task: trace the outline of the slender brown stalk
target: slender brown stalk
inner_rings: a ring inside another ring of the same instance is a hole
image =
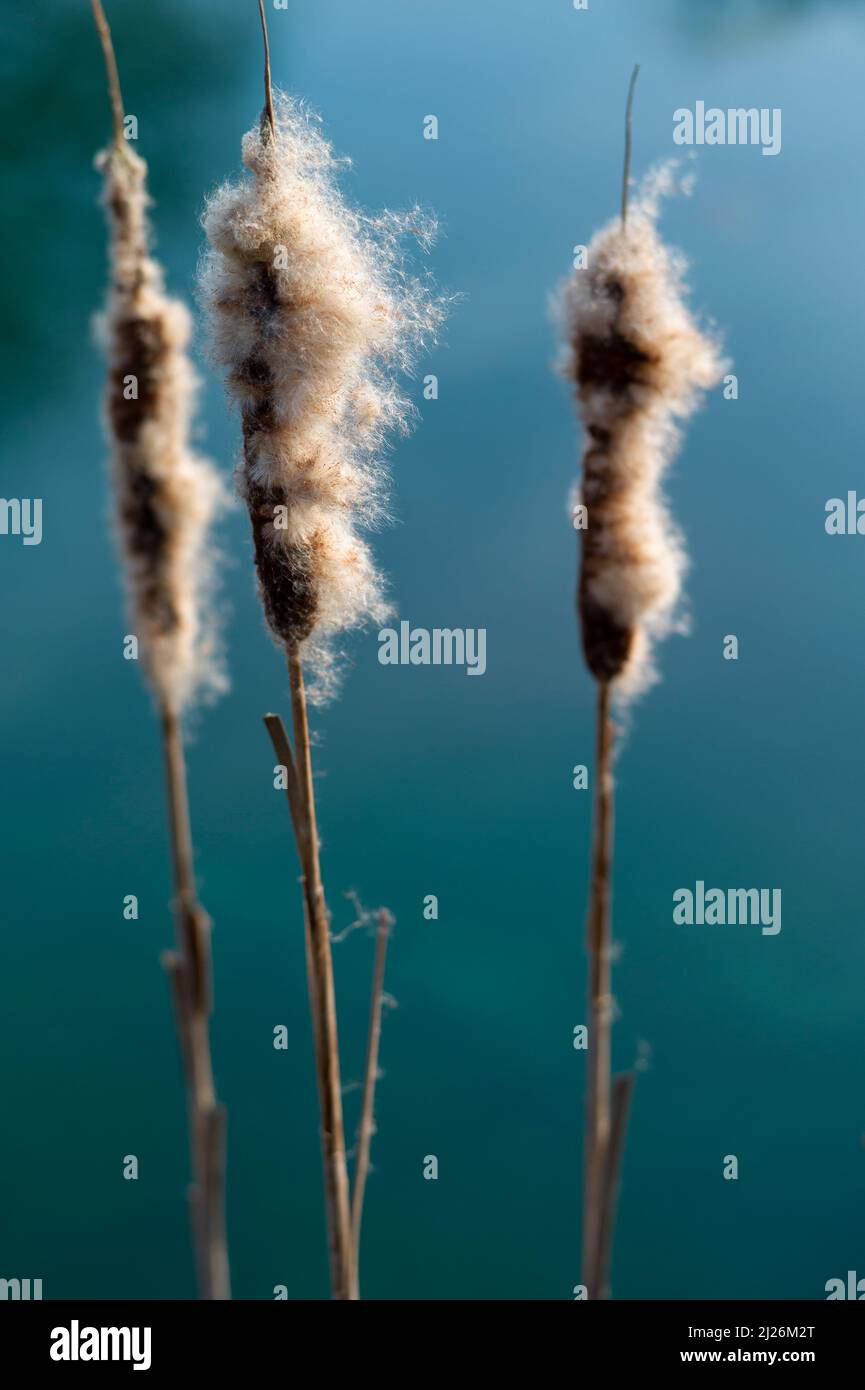
[[[360,1237],[366,1181],[369,1173],[371,1140],[375,1131],[374,1110],[384,996],[384,978],[388,940],[393,923],[393,919],[387,909],[381,908],[377,915],[376,948],[373,975],[363,1093],[357,1140],[357,1149],[352,1190],[352,1205],[351,1214],[355,1264],[359,1268]]]
[[[632,148],[633,108],[635,87],[640,70],[640,65],[636,64],[630,80],[626,108],[625,131],[625,148],[623,170],[621,209],[623,227],[627,221]]]
[[[602,1219],[604,1174],[610,1131],[611,1031],[612,1002],[611,991],[611,941],[610,918],[613,840],[613,785],[612,768],[613,726],[611,718],[609,682],[600,681],[598,687],[593,850],[588,919],[589,987],[588,993],[589,1037],[583,1205],[583,1278],[589,1300],[599,1296],[599,1243]]]
[[[275,115],[273,102],[269,40],[264,4],[264,0],[259,0],[259,7],[264,49],[264,77],[265,99],[265,111],[271,132],[275,131]]]
[[[309,1010],[313,1025],[313,1042],[316,1055],[316,1080],[318,1091],[318,1105],[324,1115],[327,1098],[323,1085],[325,1069],[321,1057],[321,1010],[318,1004],[318,988],[314,959],[312,924],[307,886],[309,882],[309,830],[307,826],[306,809],[302,801],[295,758],[285,725],[277,714],[265,714],[264,723],[281,767],[285,767],[286,779],[285,791],[300,864],[300,883],[303,889],[303,938],[306,954],[306,981],[309,992]],[[328,1165],[323,1151],[325,1210],[327,1214],[328,1244],[331,1266],[331,1287],[334,1297],[338,1297],[338,1264],[333,1234],[337,1228],[331,1188],[328,1184]]]
[[[287,781],[286,790],[293,829],[298,846],[301,863],[306,873],[307,853],[304,839],[305,833],[305,817],[292,747],[283,721],[280,716],[273,714],[266,714],[263,719],[271,739],[280,766],[285,768]]]
[[[161,716],[173,868],[177,950],[167,954],[166,965],[172,980],[178,1028],[187,1084],[193,1178],[190,1194],[191,1215],[201,1297],[207,1300],[226,1300],[231,1298],[224,1217],[224,1157],[225,1111],[216,1101],[209,1038],[211,991],[210,919],[196,897],[186,771],[180,722],[176,714],[166,707]]]
[[[319,1017],[315,998],[316,983],[312,968],[312,941],[306,889],[308,857],[308,832],[305,808],[301,798],[301,793],[293,751],[285,726],[280,716],[268,713],[263,718],[280,765],[286,768],[287,783],[286,789],[292,825],[302,871],[301,878],[304,895],[304,918],[307,974],[313,1022]],[[318,1048],[318,1034],[316,1030],[314,1040]],[[317,1075],[320,1080],[320,1072],[317,1068]]]
[[[304,872],[304,889],[311,944],[311,998],[319,1080],[325,1192],[327,1209],[333,1297],[344,1300],[358,1298],[356,1272],[351,1233],[348,1172],[346,1158],[333,968],[328,914],[321,877],[307,709],[301,658],[296,648],[288,648],[287,657],[291,693],[294,746],[300,806],[304,817],[303,845],[297,845]]]
[[[601,1216],[598,1235],[598,1260],[597,1267],[598,1297],[605,1299],[610,1297],[609,1276],[622,1155],[629,1111],[636,1073],[629,1071],[614,1078],[612,1094],[609,1138],[603,1175],[601,1202]]]
[[[123,134],[124,110],[118,69],[109,26],[100,0],[91,0],[94,19],[102,47],[106,68],[110,99],[112,108],[114,141],[117,147],[123,148]]]

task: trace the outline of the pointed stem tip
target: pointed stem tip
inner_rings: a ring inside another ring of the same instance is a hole
[[[100,0],[92,0],[92,11],[104,54],[113,118],[114,141],[117,148],[123,148],[124,132],[124,109],[117,64],[109,25]]]
[[[275,119],[272,90],[269,39],[264,4],[264,0],[258,0],[264,48],[264,66],[265,114],[272,134],[275,134]]]
[[[628,91],[625,126],[625,149],[622,188],[622,219],[623,227],[626,223],[627,219],[632,143],[632,122],[634,95],[636,83],[640,70],[640,65],[636,64],[632,73]]]

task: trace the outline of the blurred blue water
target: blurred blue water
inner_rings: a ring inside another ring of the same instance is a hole
[[[579,442],[565,387],[555,377],[548,300],[572,253],[617,206],[624,89],[638,59],[635,169],[672,153],[672,111],[695,104],[783,108],[783,154],[770,160],[751,147],[701,149],[695,195],[668,205],[662,229],[690,258],[694,303],[722,326],[741,386],[736,403],[716,394],[690,431],[670,491],[691,550],[693,633],[663,650],[663,681],[638,708],[618,770],[615,1060],[624,1067],[647,1042],[653,1063],[639,1081],[625,1164],[613,1287],[620,1298],[821,1297],[826,1279],[863,1263],[861,835],[862,541],[824,535],[824,501],[861,485],[862,188],[858,168],[865,25],[860,4],[595,3],[578,13],[567,0],[441,0],[436,6],[309,0],[270,17],[276,78],[317,107],[338,150],[351,154],[350,194],[369,206],[423,203],[440,213],[444,235],[431,260],[441,284],[462,294],[443,343],[419,368],[440,376],[440,400],[419,403],[422,425],[394,457],[396,525],[376,541],[402,616],[419,625],[487,628],[488,673],[379,666],[374,633],[357,640],[342,698],[315,721],[325,875],[338,926],[351,920],[345,889],[395,911],[379,1112],[364,1234],[364,1293],[371,1298],[568,1298],[577,1278],[583,1062],[570,1037],[583,1016],[588,797],[571,789],[571,767],[592,760],[592,690],[579,656],[573,611],[574,538],[565,509]],[[184,1213],[185,1121],[168,997],[156,958],[171,936],[158,741],[146,694],[120,652],[125,623],[108,529],[98,404],[103,370],[89,328],[104,287],[104,234],[91,158],[109,131],[99,53],[85,6],[66,2],[15,24],[3,61],[10,210],[4,275],[5,495],[44,498],[44,543],[36,548],[2,536],[3,932],[0,1274],[44,1279],[46,1296],[192,1297],[194,1286]],[[296,867],[260,714],[287,705],[285,673],[261,630],[245,519],[236,511],[223,532],[232,694],[198,722],[190,759],[202,897],[216,920],[216,1071],[229,1110],[230,1232],[236,1297],[322,1297],[328,1288]],[[216,0],[110,7],[129,109],[151,167],[160,250],[175,290],[192,293],[203,193],[238,165],[239,139],[261,104],[256,8]],[[783,888],[783,931],[672,926],[671,891],[695,883]],[[336,950],[346,1080],[360,1077],[372,945],[358,932]],[[228,471],[239,435],[212,375],[205,395],[206,445]],[[721,660],[724,634],[740,636],[739,663]],[[140,921],[122,920],[124,894],[140,895]],[[122,1181],[122,1157],[139,1155],[140,1181]],[[722,1158],[739,1156],[739,1182],[722,1180]],[[439,1156],[439,1181],[423,1181],[424,1155]],[[422,119],[437,114],[440,140],[422,140]],[[270,1045],[277,1023],[290,1030],[288,1053]],[[438,923],[421,914],[428,893],[440,897]]]

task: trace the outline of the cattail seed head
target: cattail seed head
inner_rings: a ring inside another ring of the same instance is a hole
[[[109,221],[112,276],[107,308],[100,324],[110,367],[105,403],[106,430],[111,446],[116,520],[131,612],[150,683],[161,707],[179,714],[197,694],[216,693],[226,685],[217,652],[215,626],[209,604],[213,564],[210,527],[225,498],[222,484],[213,466],[191,450],[189,440],[197,381],[187,350],[191,328],[190,314],[181,302],[166,296],[161,268],[149,254],[147,165],[130,147],[116,143],[96,160],[104,178],[104,199]]]
[[[405,429],[411,409],[393,381],[393,372],[410,368],[417,346],[433,337],[444,313],[424,282],[407,275],[400,244],[408,231],[428,243],[432,229],[417,210],[402,217],[387,213],[373,219],[347,206],[336,185],[339,162],[302,105],[277,95],[275,127],[264,119],[243,138],[244,178],[224,185],[210,198],[203,220],[209,244],[201,269],[202,296],[209,315],[215,355],[226,370],[227,390],[242,412],[243,448],[237,483],[250,512],[260,595],[271,634],[281,646],[302,647],[318,678],[318,694],[326,692],[332,638],[341,631],[387,614],[382,582],[360,529],[383,517],[381,450],[390,429]]]
[[[647,179],[624,224],[617,218],[596,234],[587,250],[587,268],[576,271],[564,292],[565,372],[574,385],[587,440],[583,458],[581,497],[589,519],[583,532],[578,604],[586,663],[598,681],[613,682],[620,699],[633,696],[653,681],[652,644],[675,625],[686,563],[684,544],[663,498],[662,478],[678,448],[681,424],[696,410],[701,394],[719,381],[724,367],[716,341],[698,327],[683,299],[684,260],[665,246],[656,231],[659,195],[670,188],[671,172],[665,168]]]

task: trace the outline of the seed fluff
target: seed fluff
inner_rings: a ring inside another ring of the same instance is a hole
[[[395,382],[398,372],[410,370],[418,347],[434,338],[444,312],[425,280],[409,274],[402,249],[405,236],[411,233],[427,249],[434,227],[417,208],[404,215],[385,212],[373,218],[349,206],[337,184],[340,162],[302,104],[277,93],[273,128],[265,117],[243,139],[244,176],[219,188],[209,200],[203,219],[209,245],[202,262],[200,281],[216,358],[225,367],[228,391],[241,413],[243,442],[237,486],[249,509],[259,590],[268,626],[276,643],[301,652],[314,677],[313,693],[320,699],[333,689],[335,639],[342,632],[388,615],[384,586],[362,531],[385,518],[383,452],[389,432],[406,430],[413,410]]]
[[[162,269],[149,253],[147,165],[129,146],[116,142],[96,160],[104,178],[104,200],[110,228],[112,277],[107,307],[99,325],[110,365],[105,404],[106,431],[111,445],[116,520],[131,615],[150,683],[161,706],[178,714],[197,697],[220,692],[227,686],[219,653],[212,603],[214,560],[211,526],[226,497],[217,470],[190,447],[190,435],[197,381],[187,350],[191,331],[191,317],[182,302],[166,295]]]
[[[587,267],[576,271],[564,290],[562,312],[566,350],[564,371],[575,387],[579,413],[587,436],[578,498],[587,509],[587,527],[581,531],[582,549],[578,601],[585,661],[597,680],[611,683],[619,703],[627,702],[656,680],[652,645],[681,623],[681,592],[687,560],[683,539],[669,512],[663,493],[663,479],[680,445],[682,424],[697,410],[702,394],[720,381],[724,366],[716,339],[697,325],[684,300],[685,259],[662,243],[656,228],[660,197],[673,189],[673,169],[666,165],[647,176],[625,222],[617,217],[595,235],[587,250]]]

